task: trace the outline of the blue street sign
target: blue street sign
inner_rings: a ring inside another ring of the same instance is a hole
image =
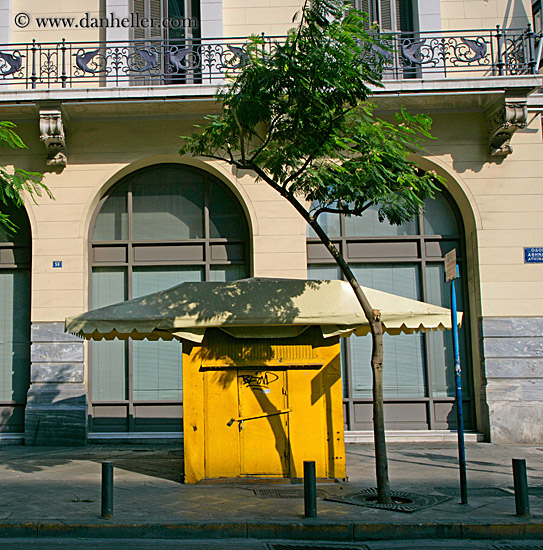
[[[543,247],[524,247],[524,263],[543,263]]]
[[[53,264],[52,267],[55,268],[62,268],[62,261],[53,261],[52,264]]]

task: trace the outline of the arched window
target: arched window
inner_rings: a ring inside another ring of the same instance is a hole
[[[400,226],[379,222],[376,208],[370,209],[361,217],[342,217],[338,215],[323,214],[319,220],[349,263],[361,285],[450,308],[449,284],[444,283],[444,255],[455,247],[460,271],[464,274],[465,260],[463,229],[461,219],[447,193],[444,191],[425,203],[425,213],[414,220]],[[457,417],[453,414],[454,394],[454,372],[451,331],[412,335],[384,336],[384,383],[385,417],[388,429],[455,429]],[[351,337],[343,345],[344,374],[344,392],[347,427],[352,430],[370,430],[372,426],[372,381],[370,363],[371,339]],[[467,334],[469,327],[467,304],[462,288],[465,277],[459,279],[459,310],[464,310],[464,323],[460,338],[461,358],[463,373],[463,391],[466,428],[473,427],[473,396]],[[308,277],[315,279],[342,278],[333,260],[312,232],[308,232]]]
[[[31,234],[29,221],[25,209],[1,204],[0,212],[8,215],[17,228],[11,235],[0,228],[0,432],[17,433],[24,433],[24,410],[29,383],[30,365],[30,277],[31,255]]]
[[[91,308],[101,307],[168,288],[186,281],[215,281],[234,280],[248,276],[248,232],[244,214],[231,192],[218,181],[201,171],[176,164],[163,164],[143,169],[126,177],[102,199],[92,224],[90,249],[91,265]],[[113,341],[92,343],[91,349],[90,390],[92,431],[182,431],[182,413],[181,347],[179,342]]]

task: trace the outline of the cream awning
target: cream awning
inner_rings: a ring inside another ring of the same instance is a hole
[[[337,335],[347,336],[353,333],[360,336],[369,333],[369,325],[350,285],[338,280],[322,281],[283,279],[252,278],[233,282],[187,282],[166,290],[94,310],[66,319],[65,331],[87,338],[96,340],[127,339],[171,340],[175,338],[201,342],[206,328],[217,327],[237,338],[262,337],[283,337],[296,336],[312,325],[320,326],[325,337]],[[380,310],[385,331],[392,334],[451,328],[451,315],[449,309],[368,288],[363,288],[373,308]],[[462,317],[460,312],[458,318],[459,325]]]

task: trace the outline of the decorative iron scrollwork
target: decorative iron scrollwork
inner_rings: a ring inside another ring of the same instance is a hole
[[[248,44],[234,39],[213,40],[209,39],[146,39],[95,43],[39,43],[17,44],[18,51],[6,46],[0,53],[0,84],[8,85],[14,79],[18,79],[28,87],[69,87],[81,82],[112,85],[131,84],[197,84],[222,80],[226,74],[237,74],[248,62],[250,53]],[[498,76],[534,73],[536,63],[534,48],[541,35],[530,30],[498,29],[489,31],[448,31],[375,34],[372,41],[363,43],[361,50],[361,60],[383,73],[383,79],[424,78],[433,74],[440,78],[471,73]],[[275,42],[271,39],[264,39],[257,46],[266,55],[273,51]]]
[[[463,66],[469,66],[474,63],[481,65],[487,65],[492,62],[488,57],[488,45],[484,37],[476,37],[472,39],[461,37],[436,37],[432,38],[409,38],[401,39],[401,51],[404,65],[414,65],[432,67],[444,66],[448,64],[456,68]]]
[[[401,46],[401,50],[403,58],[407,60],[411,64],[422,64],[428,62],[428,57],[421,55],[421,50],[425,43],[426,43],[426,39],[414,40],[410,39],[402,40]]]
[[[75,54],[76,62],[76,66],[84,73],[96,74],[106,72],[104,55],[100,55],[100,49],[90,51],[80,50]]]
[[[3,60],[0,63],[0,75],[4,77],[10,75],[17,73],[21,69],[22,65],[23,57],[18,50],[12,53],[2,52],[0,50],[0,60]]]
[[[243,67],[247,62],[249,55],[247,51],[246,46],[238,47],[230,45],[227,45],[227,51],[232,52],[230,53],[235,54],[227,61],[227,65],[224,65],[230,69],[237,69]],[[236,63],[232,62],[236,59],[240,60]]]
[[[483,59],[486,55],[488,50],[487,45],[485,41],[482,37],[478,37],[474,40],[465,38],[461,38],[461,40],[469,49],[473,51],[475,55],[471,57],[464,56],[464,60],[468,63],[471,63]]]
[[[159,53],[155,47],[141,48],[134,47],[134,53],[128,56],[129,64],[129,70],[132,71],[142,73],[157,68],[159,61]]]
[[[170,48],[168,54],[168,60],[171,73],[183,73],[195,68],[195,67],[199,65],[198,60],[199,57],[195,46],[191,46],[182,48],[174,46],[175,47]]]

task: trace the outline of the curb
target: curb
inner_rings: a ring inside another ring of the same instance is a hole
[[[503,539],[517,540],[530,539],[543,539],[543,523],[527,521],[522,523],[450,524],[409,524],[320,523],[315,520],[304,520],[304,523],[298,522],[252,523],[248,522],[230,523],[215,523],[209,522],[177,524],[72,524],[40,522],[12,523],[0,523],[0,538],[24,538],[68,538],[72,537],[95,538],[189,539],[226,539],[241,538],[275,540],[301,540],[349,542],[420,539],[486,539],[490,540]]]

